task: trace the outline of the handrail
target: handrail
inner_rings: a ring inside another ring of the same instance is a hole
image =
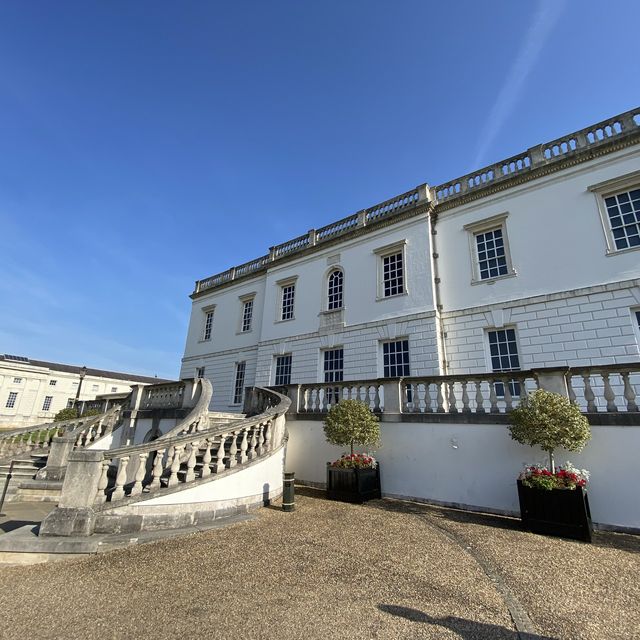
[[[211,382],[206,378],[198,378],[197,382],[200,388],[200,396],[196,404],[188,415],[184,418],[173,428],[165,434],[160,436],[157,440],[164,440],[183,433],[192,433],[195,431],[201,431],[201,420],[208,415],[208,410],[213,394],[213,388]]]

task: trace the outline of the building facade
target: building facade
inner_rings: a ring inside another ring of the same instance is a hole
[[[64,364],[33,360],[25,357],[6,355],[0,355],[0,428],[13,428],[24,427],[51,421],[57,412],[73,404],[76,399],[80,401],[92,400],[101,395],[118,394],[130,391],[132,385],[161,383],[160,379],[132,374],[100,370]]]
[[[205,376],[214,384],[213,409],[239,411],[245,386],[507,371],[556,366],[585,366],[638,361],[640,337],[640,112],[637,108],[433,188],[425,185],[270,249],[269,254],[197,282],[180,377]]]

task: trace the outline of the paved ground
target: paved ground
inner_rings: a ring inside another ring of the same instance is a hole
[[[56,505],[50,502],[6,502],[2,509],[2,515],[0,515],[0,535],[29,524],[38,524]]]
[[[31,638],[179,638],[271,639],[382,638],[547,639],[640,638],[640,538],[621,535],[597,535],[593,545],[521,533],[512,520],[464,513],[389,500],[375,501],[363,507],[325,501],[320,492],[306,491],[297,500],[298,511],[286,514],[276,509],[263,509],[258,519],[220,529],[65,563],[0,569],[0,636],[5,640]],[[518,632],[513,619],[529,634]]]

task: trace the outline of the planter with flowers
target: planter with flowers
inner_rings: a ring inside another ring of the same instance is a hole
[[[344,454],[336,461],[327,463],[327,497],[332,499],[358,503],[381,497],[380,466],[374,457],[367,453],[354,453],[354,446],[378,446],[380,442],[380,431],[377,417],[372,413],[367,405],[357,400],[344,400],[331,407],[324,423],[324,430],[327,441],[331,444],[350,447],[350,454]]]
[[[533,532],[577,539],[591,542],[592,525],[586,486],[589,476],[588,471],[575,469],[570,462],[555,468],[554,451],[559,448],[575,452],[581,451],[591,436],[589,423],[577,406],[561,395],[539,389],[523,400],[518,408],[510,413],[511,424],[509,428],[512,438],[522,444],[541,447],[549,456],[549,466],[529,465],[520,475],[517,482],[522,523],[525,528]]]

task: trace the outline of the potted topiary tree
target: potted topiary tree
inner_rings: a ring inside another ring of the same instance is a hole
[[[528,465],[520,475],[517,482],[522,523],[525,528],[534,532],[591,541],[592,527],[588,498],[585,488],[589,475],[587,471],[574,468],[570,462],[555,468],[554,451],[560,447],[573,452],[580,452],[591,437],[589,422],[578,407],[562,395],[540,389],[523,399],[519,406],[511,412],[509,429],[512,438],[522,444],[541,447],[549,456],[549,465]]]
[[[339,460],[327,464],[327,494],[330,499],[359,503],[381,497],[380,472],[379,463],[369,453],[354,453],[354,445],[367,446],[377,446],[380,442],[380,430],[377,418],[365,403],[358,400],[343,400],[332,406],[324,422],[324,430],[327,441],[331,444],[350,447],[350,454],[343,454]]]

